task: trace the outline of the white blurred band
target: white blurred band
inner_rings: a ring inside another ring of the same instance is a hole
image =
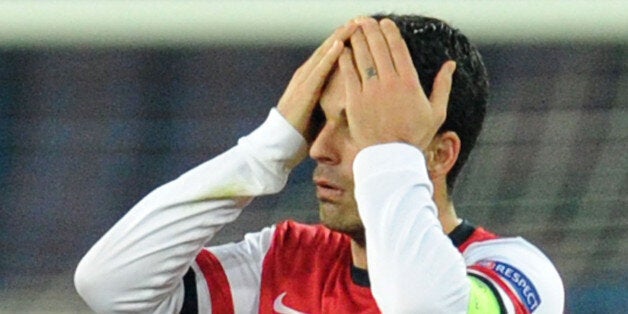
[[[522,42],[599,42],[628,43],[628,1],[533,0],[419,1],[318,1],[311,0],[275,1],[101,1],[51,1],[14,0],[0,2],[0,47],[77,46],[145,46],[206,45],[310,45],[318,43],[337,26],[355,16],[376,13],[416,13],[439,17],[460,28],[475,42],[505,43]]]

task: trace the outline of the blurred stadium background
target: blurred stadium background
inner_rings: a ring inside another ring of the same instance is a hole
[[[142,196],[193,166],[227,149],[263,121],[270,107],[276,103],[293,72],[332,28],[359,14],[382,12],[419,13],[443,18],[464,31],[481,48],[492,79],[492,94],[483,135],[465,170],[455,194],[458,210],[468,219],[505,235],[521,235],[539,246],[555,262],[566,284],[568,313],[627,313],[628,309],[628,218],[626,211],[628,190],[628,1],[350,1],[224,1],[0,1],[0,268],[0,313],[78,313],[89,312],[73,289],[72,276],[76,264],[89,247]],[[318,219],[310,181],[311,161],[296,168],[287,189],[281,194],[256,200],[237,222],[225,228],[213,243],[239,240],[243,234],[288,217],[314,222]]]

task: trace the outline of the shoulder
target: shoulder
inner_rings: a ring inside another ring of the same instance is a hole
[[[496,237],[473,242],[469,244],[463,252],[467,264],[473,264],[478,263],[484,260],[502,260],[528,264],[537,264],[541,266],[549,267],[555,269],[553,264],[547,256],[536,246],[521,237]]]
[[[496,238],[479,241],[469,244],[463,254],[466,262],[469,267],[469,273],[482,277],[490,281],[512,300],[518,301],[530,311],[538,313],[561,312],[564,304],[564,289],[562,281],[556,268],[549,258],[537,247],[521,237],[507,237],[505,238]]]

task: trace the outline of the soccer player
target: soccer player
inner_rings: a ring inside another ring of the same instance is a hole
[[[135,206],[94,245],[79,264],[74,280],[79,294],[96,312],[282,313],[562,313],[564,298],[563,285],[555,268],[545,255],[522,238],[502,238],[457,217],[451,197],[456,177],[474,145],[484,117],[488,83],[481,57],[463,34],[439,20],[427,17],[390,15],[358,18],[337,29],[295,73],[283,96],[262,125],[229,150],[151,192]],[[319,202],[321,225],[306,225],[287,220],[246,236],[241,242],[205,248],[206,244],[223,225],[233,221],[254,196],[279,192],[284,186],[291,169],[304,158],[309,147],[309,155],[318,163],[313,176]]]

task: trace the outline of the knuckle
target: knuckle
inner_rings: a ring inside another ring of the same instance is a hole
[[[400,86],[405,88],[405,84],[399,84],[399,81],[394,79],[383,78],[381,83],[382,83],[384,89],[391,90],[395,90],[399,89]]]
[[[415,77],[411,75],[403,73],[405,74],[403,75],[401,75],[400,78],[404,83],[405,84],[409,86],[419,86],[419,80]]]

